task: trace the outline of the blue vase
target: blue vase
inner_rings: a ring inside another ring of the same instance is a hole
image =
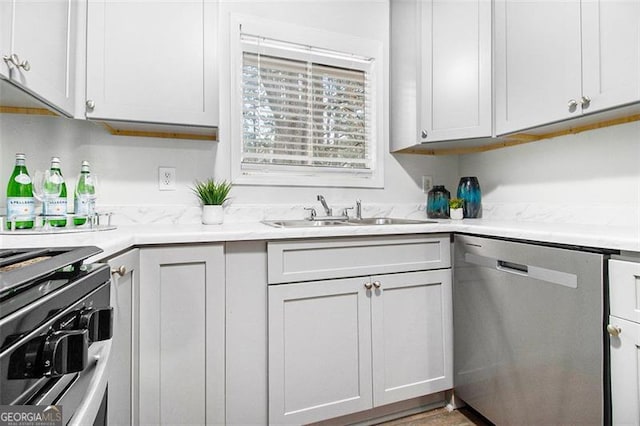
[[[449,218],[449,207],[450,193],[443,185],[434,185],[432,189],[428,192],[427,207],[427,214],[428,218],[443,218],[441,219]]]
[[[464,218],[476,218],[480,217],[481,207],[481,189],[477,177],[462,177],[460,180],[457,191],[457,198],[460,198],[464,200],[463,213]]]

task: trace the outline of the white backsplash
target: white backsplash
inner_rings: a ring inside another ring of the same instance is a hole
[[[565,224],[588,225],[634,226],[638,224],[637,206],[633,204],[607,205],[569,204],[513,203],[497,203],[483,202],[482,211],[483,219],[499,221],[504,221]]]
[[[143,207],[129,206],[102,205],[97,208],[102,212],[113,212],[112,224],[119,225],[152,224],[193,224],[200,223],[201,208],[197,206],[163,205],[141,206]],[[303,219],[308,213],[303,207],[309,207],[309,204],[276,204],[272,205],[258,204],[230,204],[225,207],[225,223],[235,223],[258,222],[262,220],[291,219]],[[362,204],[362,217],[393,217],[419,219],[426,219],[425,204]],[[333,208],[337,211],[343,208],[353,206],[336,204]]]

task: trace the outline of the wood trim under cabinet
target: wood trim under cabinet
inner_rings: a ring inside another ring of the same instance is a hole
[[[104,122],[97,122],[100,124],[111,134],[117,136],[124,136],[147,137],[159,138],[180,139],[198,140],[217,141],[217,129],[213,129],[212,134],[197,134],[178,132],[147,131],[137,130],[131,130],[117,129]]]
[[[441,148],[431,149],[409,148],[395,152],[395,153],[429,155],[451,155],[477,153],[528,143],[540,140],[553,138],[617,125],[640,121],[640,114],[632,114],[620,117],[577,126],[567,127],[569,128],[539,134],[519,133],[503,136],[495,139],[495,142],[479,146],[452,148]]]
[[[60,115],[48,109],[44,108],[17,107],[5,106],[0,106],[0,113],[22,114],[31,115],[59,116]]]

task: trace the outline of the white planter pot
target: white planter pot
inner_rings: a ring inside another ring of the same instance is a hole
[[[204,205],[202,211],[202,223],[208,225],[222,224],[224,219],[224,213],[223,206],[219,205]]]
[[[450,218],[455,220],[459,220],[463,219],[463,208],[459,208],[457,209],[450,209]]]

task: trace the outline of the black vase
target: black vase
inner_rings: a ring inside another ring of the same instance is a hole
[[[442,185],[434,185],[432,189],[428,192],[427,209],[427,216],[430,218],[440,218],[442,219],[449,218],[449,208],[450,192]]]
[[[481,189],[477,177],[462,177],[460,180],[457,191],[457,198],[460,198],[464,200],[463,213],[464,218],[476,218],[480,217],[481,207]]]

